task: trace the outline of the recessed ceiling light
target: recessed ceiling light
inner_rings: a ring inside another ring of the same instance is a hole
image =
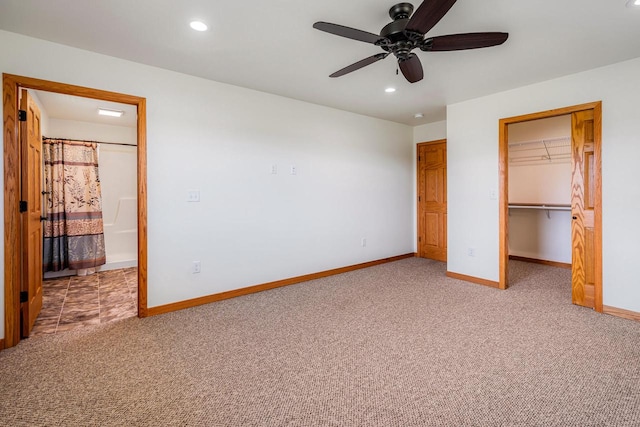
[[[424,117],[423,113],[415,113],[414,116],[414,118],[419,119]]]
[[[392,87],[389,87],[385,89],[385,92],[388,93],[392,93],[396,91],[396,89]]]
[[[101,115],[106,116],[117,117],[121,117],[124,113],[124,111],[119,110],[115,110],[99,108],[98,110],[98,114]]]
[[[627,0],[626,6],[630,8],[636,7],[640,6],[640,0]]]
[[[206,31],[208,28],[208,26],[204,23],[200,21],[194,21],[190,22],[190,27],[195,30],[198,31]]]

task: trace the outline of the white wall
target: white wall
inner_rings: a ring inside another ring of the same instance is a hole
[[[427,142],[436,140],[445,139],[447,136],[447,124],[446,120],[413,127],[413,139],[415,144],[423,142]]]
[[[544,211],[528,209],[509,209],[509,254],[529,258],[567,263],[571,263],[571,213],[567,211]],[[508,187],[508,204],[571,204],[571,160],[561,159],[551,161],[509,162]],[[511,144],[525,144],[526,154],[536,153],[536,150],[531,151],[531,142],[561,138],[568,138],[566,152],[570,152],[571,122],[571,115],[567,115],[512,124],[508,126],[509,151],[519,148]]]
[[[276,280],[413,252],[413,135],[411,127],[206,80],[0,31],[0,71],[147,97],[148,226],[148,303],[151,307]],[[189,189],[200,189],[201,203],[186,202]],[[191,274],[192,261],[202,261],[202,273]],[[287,173],[291,164],[297,166],[297,176]],[[271,165],[278,165],[278,174],[271,175]],[[361,238],[367,238],[366,248],[361,246]]]
[[[541,260],[553,261],[561,263],[571,264],[572,260],[571,243],[571,212],[555,210],[548,211],[527,209],[509,209],[509,255]]]
[[[137,265],[137,147],[133,146],[99,144],[99,173],[101,185],[106,258],[106,264],[100,267],[100,271],[135,266]],[[56,138],[65,138],[129,144],[137,144],[136,128],[52,118],[46,136]],[[47,273],[45,277],[59,276],[60,274]],[[64,274],[73,274],[68,271]]]
[[[635,83],[640,71],[640,58],[509,91],[448,106],[447,110],[449,234],[448,267],[450,271],[495,281],[498,280],[499,259],[498,254],[498,200],[489,198],[489,191],[498,188],[498,119],[601,100],[603,104],[602,138],[603,222],[603,301],[605,305],[640,312],[640,284],[636,269],[637,261],[640,257],[640,225],[635,218],[640,206],[640,186],[628,184],[640,180],[640,170],[637,166],[637,160],[640,156],[640,121],[637,114],[637,104],[640,97],[640,85]],[[471,245],[476,248],[476,257],[468,257],[466,251]]]

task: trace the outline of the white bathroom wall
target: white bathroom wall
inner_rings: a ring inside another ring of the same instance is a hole
[[[0,72],[4,72],[146,97],[147,105],[148,304],[149,308],[263,283],[413,252],[414,228],[412,221],[414,208],[413,129],[408,126],[194,77],[6,32],[0,30]],[[201,202],[187,202],[189,190],[199,190]],[[193,261],[201,261],[201,274],[192,273]],[[4,283],[2,287],[0,310],[4,310]]]
[[[640,186],[628,184],[640,180],[640,170],[637,166],[637,160],[640,156],[640,121],[637,114],[637,103],[640,98],[640,86],[636,82],[640,69],[640,58],[451,105],[447,107],[449,240],[448,245],[448,267],[449,271],[494,281],[498,281],[499,255],[499,229],[498,200],[490,198],[491,192],[498,189],[498,125],[500,119],[602,100],[602,181],[603,259],[603,304],[640,313],[640,289],[636,267],[640,254],[640,226],[635,216],[640,208]],[[476,247],[475,258],[467,255],[467,247]]]
[[[137,263],[137,148],[133,146],[99,144],[99,176],[101,184],[105,246],[107,260],[106,264],[100,267],[101,271],[136,266]],[[82,121],[51,118],[46,136],[54,138],[64,138],[130,144],[137,144],[136,129],[131,127],[94,123]],[[63,272],[46,273],[44,277],[56,277],[61,275],[74,274],[75,272],[67,270]]]
[[[63,137],[73,139],[82,139],[137,145],[137,135],[135,127],[112,125],[75,120],[51,118],[49,128],[47,132],[42,134],[45,136],[55,138]]]
[[[566,263],[571,263],[571,211],[547,211],[514,208],[509,210],[509,254],[528,258]],[[509,162],[508,180],[509,204],[556,204],[569,205],[571,200],[571,165],[570,160],[561,159],[552,161],[518,162]],[[513,124],[508,126],[508,140],[511,150],[515,148],[514,144],[530,143],[542,140],[555,140],[559,138],[568,138],[570,145],[571,127],[571,115],[561,116]],[[524,146],[529,148],[530,144]]]

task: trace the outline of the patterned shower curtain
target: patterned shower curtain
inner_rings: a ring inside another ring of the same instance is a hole
[[[90,268],[105,264],[106,260],[103,229],[101,190],[98,173],[97,144],[59,139],[43,138],[43,148],[46,203],[45,202],[46,216],[43,226],[44,235],[43,250],[44,257],[43,264],[44,271],[59,271],[67,268],[74,270]]]

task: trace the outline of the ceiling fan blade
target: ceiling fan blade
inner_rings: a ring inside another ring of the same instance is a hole
[[[379,41],[385,39],[379,35],[356,29],[336,24],[324,22],[316,22],[312,26],[319,30],[343,37],[368,43],[374,44]]]
[[[420,48],[424,51],[450,51],[472,49],[488,47],[499,45],[505,42],[508,37],[508,33],[496,32],[484,32],[482,33],[472,33],[448,35],[435,37],[426,39]]]
[[[406,59],[402,59],[398,61],[399,67],[402,72],[404,76],[410,83],[414,83],[423,79],[423,69],[421,63],[419,59],[416,54],[411,53]]]
[[[411,17],[406,26],[405,31],[418,33],[424,35],[436,25],[456,2],[456,0],[424,0]]]
[[[329,76],[333,78],[342,76],[374,63],[387,57],[390,53],[380,53],[364,59],[335,72]]]

